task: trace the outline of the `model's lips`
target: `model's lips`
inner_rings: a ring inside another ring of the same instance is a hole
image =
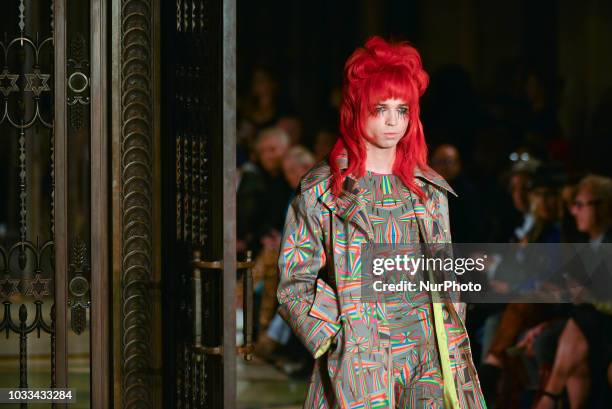
[[[399,135],[399,132],[385,132],[384,135],[387,136],[395,136]]]

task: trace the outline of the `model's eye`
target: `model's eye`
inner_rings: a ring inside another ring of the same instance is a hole
[[[381,115],[385,112],[386,108],[381,106],[380,106],[376,108],[376,113],[380,115]]]
[[[404,116],[408,113],[408,109],[404,107],[398,109],[398,113],[402,116]]]

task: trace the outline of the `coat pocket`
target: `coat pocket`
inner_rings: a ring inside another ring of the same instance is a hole
[[[309,315],[329,323],[340,324],[339,313],[338,298],[333,288],[322,279],[318,278],[316,282],[316,290],[313,303],[309,311]]]

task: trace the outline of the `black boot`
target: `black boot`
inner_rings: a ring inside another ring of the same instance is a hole
[[[498,383],[502,370],[500,367],[485,363],[480,366],[479,373],[479,378],[486,404],[488,409],[494,409],[496,406],[498,392]]]

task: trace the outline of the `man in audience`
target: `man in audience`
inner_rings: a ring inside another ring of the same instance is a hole
[[[237,198],[237,221],[238,251],[251,250],[257,253],[261,245],[260,241],[263,236],[274,231],[280,231],[284,222],[284,210],[291,194],[291,190],[282,173],[282,162],[289,148],[289,138],[285,131],[278,128],[268,128],[261,131],[256,139],[254,147],[256,163],[247,162],[241,170],[241,178],[238,185]]]
[[[431,164],[433,169],[443,176],[455,191],[458,196],[449,195],[449,215],[453,240],[456,243],[464,243],[479,242],[481,237],[478,226],[483,225],[479,221],[482,210],[479,201],[478,193],[471,182],[462,171],[462,164],[459,152],[455,146],[448,144],[442,144],[435,148],[431,157]]]

